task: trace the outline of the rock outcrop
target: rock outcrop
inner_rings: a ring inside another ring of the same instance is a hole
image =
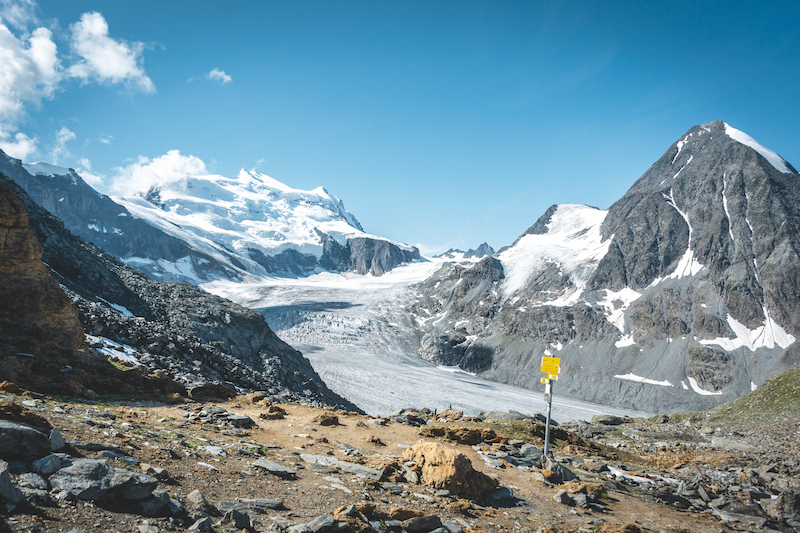
[[[41,260],[43,249],[28,225],[28,218],[22,204],[7,188],[0,184],[0,301],[4,302],[0,308],[0,335],[23,350],[34,341],[41,343],[53,343],[70,348],[78,348],[83,344],[84,338],[77,310]]]

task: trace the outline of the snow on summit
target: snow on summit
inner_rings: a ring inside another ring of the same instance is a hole
[[[187,242],[206,253],[226,262],[226,252],[233,252],[246,263],[254,250],[270,257],[289,249],[321,258],[323,251],[322,239],[318,232],[326,233],[342,245],[346,244],[348,237],[367,237],[386,240],[366,234],[353,215],[346,210],[341,200],[320,187],[310,191],[295,189],[267,175],[242,169],[234,179],[218,175],[187,175],[154,185],[149,190],[112,199],[125,207],[135,216]],[[247,271],[260,272],[260,266],[247,264]]]
[[[793,173],[786,163],[784,159],[776,153],[760,144],[751,137],[745,133],[732,127],[725,122],[725,133],[734,140],[753,149],[763,157],[775,168],[781,172],[786,173]]]

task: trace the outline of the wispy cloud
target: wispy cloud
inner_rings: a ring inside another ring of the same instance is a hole
[[[58,164],[59,158],[71,155],[66,146],[67,142],[76,139],[76,134],[70,130],[65,125],[56,132],[56,141],[49,154],[51,163]]]
[[[217,68],[215,68],[205,75],[207,80],[216,81],[222,84],[226,84],[232,82],[232,77],[223,71]]]
[[[3,0],[0,3],[0,18],[7,24],[16,29],[24,31],[32,24],[37,23],[36,11],[38,7],[33,0]]]
[[[110,145],[111,143],[114,138],[112,135],[104,135],[102,133],[99,137],[99,141],[100,143]]]
[[[155,92],[155,85],[144,71],[142,54],[145,44],[140,42],[129,43],[111,38],[108,25],[104,17],[97,11],[82,14],[80,21],[69,26],[72,34],[70,43],[72,49],[81,59],[67,69],[68,76],[80,79],[84,82],[95,81],[102,83],[123,83],[147,93]]]

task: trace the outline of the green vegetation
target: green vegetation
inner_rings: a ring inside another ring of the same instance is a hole
[[[719,406],[707,412],[705,418],[710,422],[744,423],[753,420],[767,421],[779,417],[800,417],[800,366],[789,370],[767,382],[755,390],[737,399]]]

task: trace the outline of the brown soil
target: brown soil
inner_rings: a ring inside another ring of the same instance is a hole
[[[185,422],[184,410],[175,405],[118,405],[67,404],[48,397],[38,401],[41,414],[68,439],[118,445],[142,462],[167,469],[171,479],[159,485],[189,506],[184,497],[198,488],[211,503],[252,498],[283,499],[285,510],[267,512],[255,530],[266,531],[275,515],[301,524],[345,505],[371,501],[384,513],[395,507],[411,509],[459,524],[466,531],[638,531],[668,531],[717,532],[726,527],[710,514],[685,512],[623,492],[609,491],[604,495],[605,512],[565,506],[552,500],[560,486],[548,486],[534,479],[532,473],[514,468],[494,469],[486,465],[470,445],[447,443],[468,457],[475,469],[498,477],[501,486],[511,488],[521,505],[506,508],[475,504],[459,498],[436,497],[432,504],[412,493],[431,495],[421,485],[407,486],[411,493],[404,496],[380,489],[380,483],[368,482],[345,473],[323,474],[310,471],[299,457],[300,453],[332,455],[340,459],[374,465],[401,457],[405,448],[422,439],[419,428],[393,422],[383,427],[366,423],[370,417],[341,412],[327,412],[338,417],[338,425],[319,425],[321,409],[292,405],[281,406],[287,413],[284,419],[266,420],[259,418],[269,407],[241,397],[217,405],[234,412],[250,416],[259,425],[242,436],[223,436],[215,426]],[[0,531],[49,533],[72,530],[138,532],[138,526],[149,522],[163,531],[185,531],[164,518],[149,519],[89,502],[59,502],[49,507],[29,507],[0,518]],[[251,465],[255,458],[236,451],[248,447],[241,443],[261,444],[266,457],[285,466],[297,468],[296,479],[287,480],[264,472]],[[373,456],[351,457],[344,455],[336,441],[377,453]],[[86,409],[115,413],[118,419],[112,421],[88,415]],[[670,456],[664,463],[697,463],[698,457]],[[211,455],[200,446],[219,445],[227,452],[225,457]],[[231,524],[217,524],[215,531],[233,531]],[[134,468],[114,459],[113,466]],[[722,457],[702,457],[703,461],[726,459]],[[65,414],[52,411],[58,405],[65,409]],[[97,457],[97,453],[83,452],[86,457]]]

